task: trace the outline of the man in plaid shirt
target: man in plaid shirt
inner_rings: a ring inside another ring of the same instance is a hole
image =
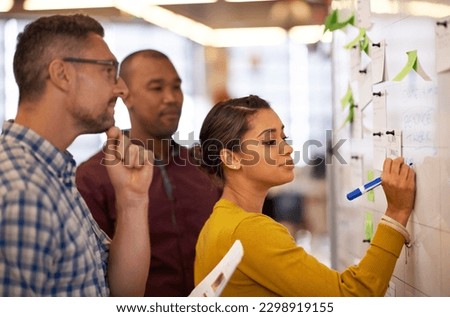
[[[153,175],[150,154],[135,145],[123,146],[125,141],[118,128],[114,127],[114,108],[117,98],[126,96],[129,90],[118,74],[118,63],[103,39],[104,29],[95,19],[79,14],[68,16],[53,16],[40,18],[26,26],[19,36],[14,59],[14,71],[20,94],[16,119],[4,123],[0,140],[0,296],[130,296],[143,294],[150,263],[150,245],[147,216],[148,190]],[[105,131],[109,137],[108,152],[104,161],[116,193],[116,204],[119,211],[116,234],[112,240],[98,227],[75,186],[75,162],[66,149],[78,135],[89,133],[99,133]]]

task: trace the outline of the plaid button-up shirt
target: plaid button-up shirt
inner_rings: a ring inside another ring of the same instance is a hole
[[[74,178],[75,162],[68,152],[61,152],[50,143],[28,128],[9,122],[5,122],[0,140],[0,296],[108,296],[109,292],[106,276],[108,254],[110,239],[100,230],[76,188]]]

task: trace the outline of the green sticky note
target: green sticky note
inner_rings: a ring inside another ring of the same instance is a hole
[[[324,24],[325,28],[324,29],[324,33],[328,30],[332,31],[332,27],[337,23],[338,17],[338,12],[337,10],[333,10],[325,19]]]
[[[373,189],[369,191],[368,191],[366,196],[368,201],[373,202],[375,201],[375,193]],[[367,174],[367,181],[370,181],[374,179],[374,173],[371,169]]]
[[[342,123],[341,128],[345,126],[346,124],[351,123],[354,121],[354,109],[356,106],[353,97],[353,93],[349,84],[348,87],[347,91],[345,95],[341,100],[341,105],[342,109],[344,109],[348,106],[349,110],[348,114],[344,122]]]
[[[374,229],[373,222],[373,215],[371,212],[367,212],[365,216],[365,227],[364,238],[365,236],[364,242],[371,242],[373,237],[373,227]]]
[[[350,104],[349,111],[349,112],[345,120],[342,124],[340,128],[340,129],[344,127],[346,124],[351,123],[354,121],[354,108],[357,106],[353,104]]]
[[[359,33],[353,40],[344,46],[344,48],[349,49],[358,45],[360,48],[361,49],[362,49],[362,45],[361,42],[364,42],[366,37],[366,31],[364,28],[360,28]]]
[[[375,201],[375,194],[373,189],[369,191],[366,196],[367,196],[368,201],[373,202]]]
[[[368,39],[367,35],[366,33],[363,39],[361,43],[360,41],[361,51],[363,51],[368,55],[370,54],[369,49],[370,45],[368,44],[370,44],[369,37]]]
[[[350,105],[354,103],[353,94],[353,93],[349,84],[348,87],[347,91],[345,95],[341,100],[341,105],[343,110],[347,105],[351,104]]]
[[[324,30],[324,34],[327,30],[334,31],[343,28],[348,25],[354,25],[355,23],[355,18],[354,14],[347,19],[346,21],[339,22],[339,17],[338,10],[334,10],[325,18],[324,25],[325,25]]]
[[[408,60],[406,64],[403,68],[393,79],[393,81],[401,81],[409,72],[413,70],[417,70],[417,50],[413,50],[415,51],[411,51],[407,52]]]

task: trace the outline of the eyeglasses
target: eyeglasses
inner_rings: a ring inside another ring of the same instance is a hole
[[[101,60],[87,59],[72,57],[66,57],[61,60],[68,62],[79,63],[86,63],[114,67],[110,70],[114,73],[110,76],[115,79],[114,80],[116,84],[117,83],[119,76],[118,67],[119,69],[119,62],[118,62],[114,60]]]

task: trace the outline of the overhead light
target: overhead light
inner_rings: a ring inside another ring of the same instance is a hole
[[[135,16],[180,35],[188,38],[195,42],[205,46],[223,47],[257,45],[273,45],[283,43],[286,38],[286,32],[281,28],[271,27],[273,28],[243,28],[221,29],[213,29],[203,24],[163,8],[148,4],[152,1],[144,0],[136,0],[132,1],[126,0],[117,0],[116,7],[121,10]]]
[[[203,45],[209,45],[213,31],[210,27],[181,15],[175,13],[169,10],[151,4],[151,1],[145,0],[135,0],[131,1],[127,0],[116,0],[116,6],[118,9],[145,20],[160,27],[168,29],[175,33],[188,38]]]
[[[371,1],[370,4],[371,11],[374,13],[383,14],[398,14],[400,9],[399,4],[400,3],[388,0],[379,0],[375,1]]]
[[[406,8],[409,13],[413,15],[420,16],[424,16],[436,18],[441,18],[450,15],[450,5],[445,4],[431,3],[423,1],[410,1],[405,3]]]
[[[95,8],[114,7],[118,1],[114,0],[63,0],[65,1],[57,0],[25,0],[24,4],[23,6],[25,10],[49,10],[64,9],[87,8]],[[148,0],[145,2],[149,5],[167,5],[188,4],[213,3],[218,0]]]
[[[52,10],[67,9],[90,8],[114,7],[116,0],[63,0],[65,1],[57,0],[25,0],[23,6],[25,10]]]
[[[211,46],[218,47],[252,46],[279,45],[285,42],[287,33],[283,28],[275,27],[262,27],[260,28],[241,28],[219,29],[215,29],[211,43]]]
[[[214,29],[206,25],[156,5],[183,3],[216,2],[211,0],[193,0],[189,1],[173,0],[107,0],[26,0],[23,7],[27,10],[41,10],[62,9],[85,8],[114,7],[136,17],[144,19],[148,22],[176,33],[202,45],[206,46],[223,47],[259,45],[278,45],[284,43],[288,33],[282,28],[277,27]]]
[[[372,0],[370,6],[371,4],[371,12],[379,14],[395,14],[404,13],[409,14],[415,16],[424,16],[436,18],[441,18],[450,15],[450,5],[446,4],[432,3],[424,1],[408,1],[401,5],[397,2],[392,1],[388,0]]]
[[[2,0],[4,1],[0,2],[0,12],[7,12],[13,7],[14,1],[15,0]]]
[[[218,1],[216,0],[147,0],[148,4],[155,5],[170,5],[189,4],[194,4],[209,3],[213,3]]]
[[[277,0],[224,0],[227,2],[262,2],[275,1]]]
[[[321,41],[326,43],[331,42],[332,33],[328,31],[325,34],[323,33],[324,27],[323,25],[310,25],[306,26],[298,26],[294,27],[289,30],[289,37],[297,43],[308,44],[312,44]]]

